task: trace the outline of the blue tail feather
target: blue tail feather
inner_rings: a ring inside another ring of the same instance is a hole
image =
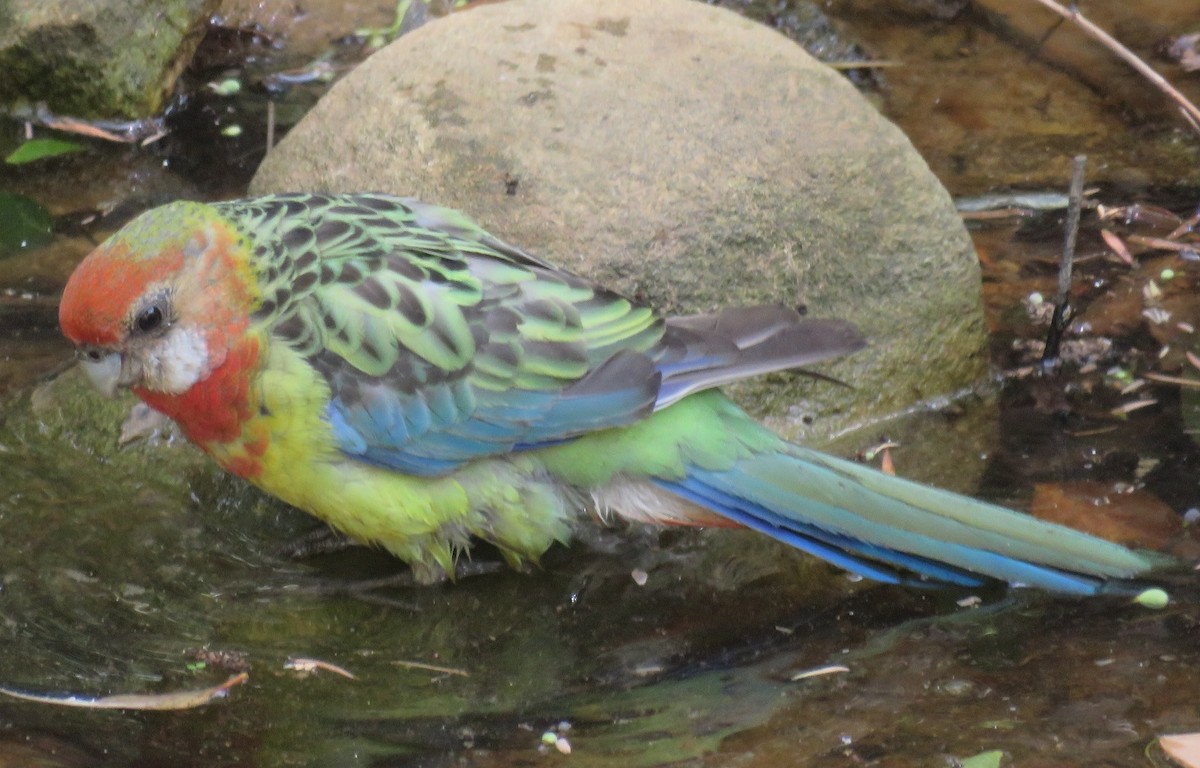
[[[820,529],[804,523],[785,519],[762,506],[730,495],[690,477],[679,483],[657,481],[659,485],[678,495],[712,510],[753,530],[758,531],[858,575],[885,583],[912,585],[926,584],[968,586],[979,586],[981,580],[957,569],[948,568],[924,559],[908,556]],[[919,574],[930,581],[923,581],[907,576],[900,569]]]
[[[1153,556],[1143,556],[1110,543],[989,504],[872,471],[864,467],[820,454],[820,461],[808,461],[809,452],[798,448],[796,453],[747,456],[728,469],[707,469],[691,466],[683,479],[654,481],[664,489],[847,570],[878,581],[913,585],[975,587],[994,580],[1074,595],[1140,591],[1131,579],[1158,564]]]

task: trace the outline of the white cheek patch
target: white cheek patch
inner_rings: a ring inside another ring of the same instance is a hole
[[[166,333],[157,344],[147,351],[145,366],[146,387],[157,391],[174,394],[181,394],[197,383],[208,371],[209,354],[206,342],[202,335],[195,330],[176,326]]]

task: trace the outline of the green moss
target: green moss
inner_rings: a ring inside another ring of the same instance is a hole
[[[170,89],[198,42],[208,16],[216,7],[214,0],[179,0],[155,4],[152,9],[130,0],[80,5],[76,0],[64,0],[22,10],[19,0],[15,16],[10,1],[0,7],[0,21],[7,7],[12,25],[0,24],[0,68],[6,75],[0,82],[0,103],[44,103],[52,112],[85,117],[139,117],[159,112]]]

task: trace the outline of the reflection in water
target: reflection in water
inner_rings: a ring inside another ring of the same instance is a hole
[[[350,551],[290,564],[273,555],[279,544],[305,532],[311,523],[211,468],[194,449],[162,437],[117,451],[112,447],[125,404],[102,401],[73,373],[18,402],[0,430],[8,458],[0,467],[0,507],[0,538],[6,545],[2,594],[6,653],[0,656],[0,680],[19,689],[93,694],[187,688],[225,679],[222,669],[189,670],[190,648],[238,651],[251,663],[250,682],[206,709],[177,714],[80,711],[1,701],[7,731],[71,744],[71,765],[303,765],[508,764],[536,759],[543,732],[567,722],[573,764],[659,765],[697,758],[716,764],[841,764],[882,759],[888,765],[928,765],[931,754],[966,755],[997,747],[1020,757],[1061,753],[1083,765],[1118,754],[1134,758],[1154,732],[1188,729],[1197,666],[1194,621],[1186,607],[1155,614],[1123,604],[984,595],[984,608],[959,608],[958,595],[855,585],[830,570],[749,534],[598,532],[587,544],[553,552],[540,572],[495,574],[448,587],[356,593],[352,584],[394,572],[397,564],[376,552]],[[354,672],[357,681],[326,673],[300,677],[283,668],[293,656],[323,659]],[[829,664],[846,665],[847,673],[792,681],[797,672]],[[464,671],[466,676],[396,663],[415,662]],[[647,573],[643,587],[630,574],[635,567]]]

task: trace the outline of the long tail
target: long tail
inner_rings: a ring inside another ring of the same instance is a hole
[[[1073,595],[1134,594],[1143,589],[1133,580],[1168,561],[1168,557],[1140,552],[988,503],[885,474],[855,463],[789,444],[786,451],[748,456],[737,461],[732,468],[708,470],[692,465],[682,481],[655,480],[659,486],[745,526],[764,533],[860,575],[884,582],[975,587],[991,579]]]

